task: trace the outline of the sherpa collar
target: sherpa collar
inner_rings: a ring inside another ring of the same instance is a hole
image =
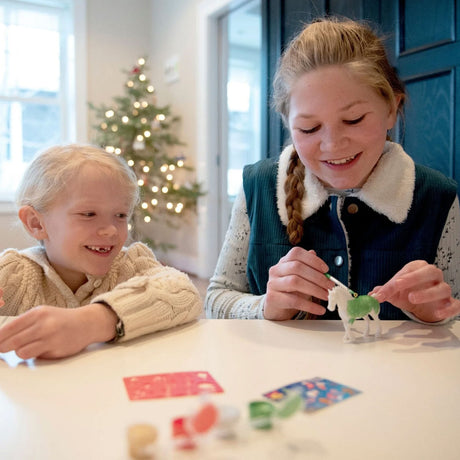
[[[407,155],[399,144],[387,141],[385,144],[383,153],[379,161],[363,187],[348,195],[358,198],[377,212],[384,215],[390,220],[396,223],[402,223],[406,219],[412,202],[415,183],[415,165],[412,159]],[[328,191],[320,181],[306,168],[304,184],[306,192],[302,201],[302,219],[304,220],[314,214],[328,199]],[[284,225],[288,223],[287,211],[285,206],[286,194],[284,190],[284,184],[287,176],[286,172],[293,146],[289,145],[284,149],[279,158],[277,188],[277,200],[278,212]]]

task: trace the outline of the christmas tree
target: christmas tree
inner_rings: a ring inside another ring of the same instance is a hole
[[[138,228],[139,222],[151,223],[161,219],[174,227],[179,216],[188,210],[195,211],[198,197],[203,194],[198,183],[184,180],[184,171],[193,171],[185,164],[186,157],[177,151],[183,144],[174,133],[179,118],[171,114],[170,106],[156,106],[155,90],[145,72],[147,70],[145,58],[140,58],[130,71],[124,71],[127,76],[124,96],[114,97],[112,106],[101,105],[97,107],[90,103],[90,108],[95,111],[97,123],[94,127],[96,132],[95,143],[110,152],[123,157],[136,174],[140,188],[141,202],[135,212],[130,225],[137,238],[148,242],[155,247],[168,247],[143,235]]]

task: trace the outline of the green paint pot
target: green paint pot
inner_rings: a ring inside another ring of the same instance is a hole
[[[249,415],[251,426],[256,429],[266,430],[270,430],[273,426],[272,421],[272,417],[275,411],[275,407],[271,403],[264,401],[254,401],[249,403]]]

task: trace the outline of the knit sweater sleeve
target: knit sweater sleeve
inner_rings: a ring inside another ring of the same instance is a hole
[[[250,231],[250,225],[247,213],[245,193],[242,188],[234,203],[230,222],[213,277],[210,280],[205,301],[206,317],[211,318],[264,319],[263,314],[265,295],[257,296],[250,294],[249,284],[247,279],[246,272]]]
[[[449,212],[438,247],[435,263],[443,272],[445,281],[452,287],[452,297],[460,300],[460,213],[459,198],[457,196]]]
[[[0,254],[0,286],[3,290],[3,300],[5,301],[5,305],[0,310],[0,315],[5,316],[14,316],[18,314],[20,306],[22,302],[23,294],[21,291],[21,287],[25,285],[24,280],[25,271],[23,269],[23,265],[25,261],[16,250],[9,249]]]
[[[42,271],[40,267],[19,251],[15,249],[8,249],[0,254],[0,286],[3,290],[3,298],[5,305],[0,308],[0,316],[15,316],[20,314],[34,306],[44,302],[42,285]]]
[[[451,207],[438,245],[436,258],[434,264],[443,271],[444,279],[451,287],[452,291],[452,297],[456,299],[460,299],[460,212],[459,199],[457,195]],[[450,318],[434,323],[427,323],[422,321],[410,312],[405,311],[406,315],[413,320],[425,324],[434,325],[432,324],[443,325],[456,318]]]
[[[124,326],[125,334],[121,341],[128,340],[149,333],[170,328],[190,321],[198,317],[202,310],[202,304],[199,293],[187,275],[171,267],[167,267],[158,262],[151,250],[141,243],[136,243],[126,251],[117,268],[119,276],[122,281],[109,291],[99,295],[92,299],[93,304],[102,301],[110,305],[122,321]]]

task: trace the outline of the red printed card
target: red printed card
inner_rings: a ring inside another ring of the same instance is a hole
[[[128,377],[124,377],[123,380],[130,400],[139,400],[186,396],[204,393],[219,393],[224,392],[222,388],[207,371],[198,371],[196,372],[181,372],[156,374]]]

